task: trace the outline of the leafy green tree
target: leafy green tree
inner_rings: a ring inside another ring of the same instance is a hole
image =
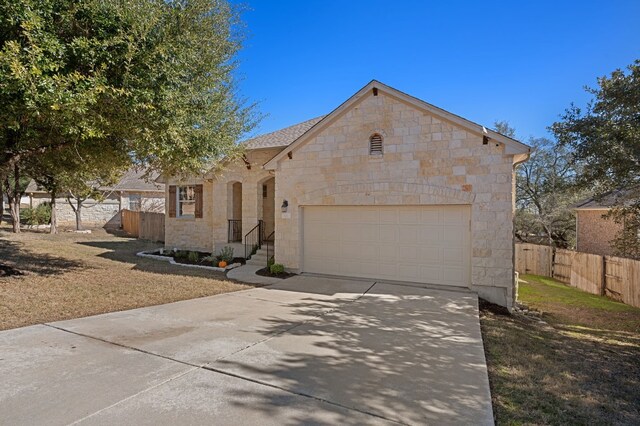
[[[74,151],[89,160],[120,169],[133,162],[143,164],[167,174],[175,174],[199,171],[213,160],[238,152],[236,141],[255,124],[254,107],[238,97],[234,75],[242,37],[238,10],[223,0],[133,0],[112,2],[101,0],[0,0],[0,181],[43,154],[68,158]]]
[[[578,183],[584,187],[592,189],[599,198],[612,191],[622,190],[625,194],[611,212],[610,217],[617,222],[629,225],[613,243],[620,253],[631,252],[640,253],[640,241],[636,230],[635,237],[631,224],[638,223],[640,216],[640,60],[637,60],[625,70],[615,70],[609,77],[605,76],[598,79],[598,87],[585,89],[594,96],[584,111],[575,105],[566,110],[560,121],[553,124],[552,129],[561,145],[573,150],[576,159],[584,164]]]

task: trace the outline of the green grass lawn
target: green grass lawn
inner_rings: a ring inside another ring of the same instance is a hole
[[[582,292],[549,278],[525,275],[520,278],[519,301],[539,315],[502,315],[486,308],[481,313],[481,322],[491,384],[496,424],[640,424],[640,310],[606,298]]]

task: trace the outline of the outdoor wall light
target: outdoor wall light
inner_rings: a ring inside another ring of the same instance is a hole
[[[281,209],[282,213],[286,213],[288,209],[288,202],[287,200],[283,200],[283,202],[281,206]]]

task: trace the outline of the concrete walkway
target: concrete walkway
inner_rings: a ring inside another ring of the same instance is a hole
[[[270,285],[271,284],[277,284],[282,282],[282,279],[278,278],[262,276],[256,274],[256,270],[257,271],[264,268],[266,266],[260,266],[245,264],[243,266],[229,270],[227,273],[227,278],[246,283]]]
[[[372,282],[297,276],[272,286],[169,304],[0,332],[0,374],[4,381],[0,389],[0,418],[2,424],[239,424],[281,425],[286,424],[492,424],[492,410],[475,294]]]

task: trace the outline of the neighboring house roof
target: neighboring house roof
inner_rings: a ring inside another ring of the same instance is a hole
[[[33,179],[32,179],[27,186],[25,190],[25,193],[32,193],[41,192],[46,193],[46,191],[42,190],[36,183]]]
[[[242,142],[247,150],[284,147],[288,146],[306,132],[323,118],[324,116],[315,118],[269,133],[252,138]]]
[[[160,184],[154,181],[160,175],[156,172],[151,172],[147,178],[144,177],[147,171],[145,168],[132,168],[127,170],[118,182],[112,187],[102,187],[101,190],[108,191],[137,192],[164,192],[164,184]],[[32,178],[27,187],[25,193],[47,193],[47,191],[39,187]]]
[[[634,199],[634,191],[626,189],[624,190],[615,190],[598,197],[591,197],[578,202],[572,205],[573,210],[607,210],[614,206],[627,204]]]
[[[112,187],[111,189],[119,191],[140,192],[153,192],[164,191],[164,185],[154,181],[159,176],[159,172],[152,172],[145,178],[147,170],[143,168],[138,169],[136,168],[131,168],[124,174],[117,184]]]
[[[269,170],[275,170],[278,162],[290,152],[303,145],[314,137],[326,127],[332,123],[347,110],[364,96],[374,89],[381,91],[388,95],[426,111],[435,116],[459,126],[471,132],[488,137],[495,142],[505,144],[505,153],[514,155],[514,161],[523,161],[527,159],[530,153],[530,147],[516,140],[503,135],[495,131],[487,129],[485,127],[423,101],[375,80],[373,80],[365,86],[329,114],[323,117],[284,149],[263,166]]]

